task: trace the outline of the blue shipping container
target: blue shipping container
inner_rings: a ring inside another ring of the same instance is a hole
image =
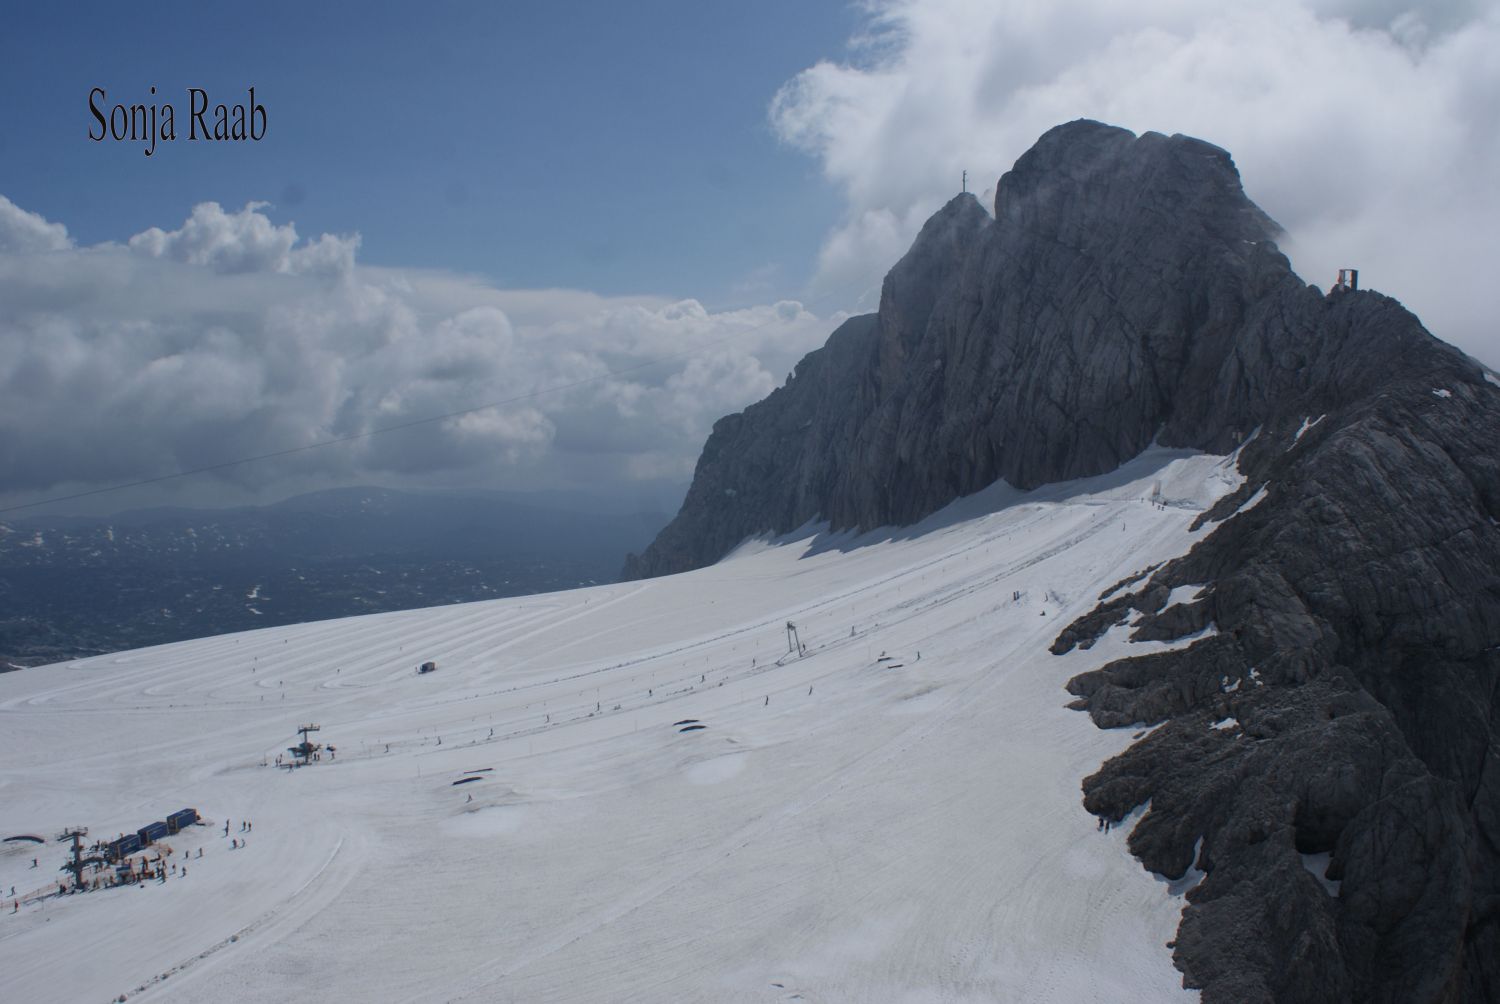
[[[166,821],[155,821],[137,831],[143,845],[148,845],[160,839],[169,835],[169,829]]]
[[[142,845],[139,835],[135,834],[131,834],[120,837],[107,845],[108,855],[111,860],[119,860],[140,849]]]
[[[176,833],[188,826],[195,825],[199,819],[196,810],[189,808],[180,810],[168,817],[167,822],[171,832]]]

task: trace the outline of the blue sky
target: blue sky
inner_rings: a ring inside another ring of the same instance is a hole
[[[776,140],[766,112],[777,87],[820,58],[841,56],[858,18],[846,3],[785,0],[740,4],[651,1],[636,3],[555,3],[26,5],[11,11],[1,46],[0,190],[18,205],[66,225],[80,243],[124,239],[152,225],[171,226],[205,199],[235,209],[254,199],[273,203],[266,214],[307,234],[360,232],[362,263],[446,268],[482,274],[507,287],[572,286],[604,293],[661,293],[721,304],[796,292],[812,270],[820,238],[838,219],[839,200],[812,160]],[[188,85],[204,87],[213,101],[240,101],[251,83],[269,112],[269,133],[259,144],[161,144],[149,159],[135,143],[89,142],[88,89],[104,86],[112,104],[172,100],[181,123]]]

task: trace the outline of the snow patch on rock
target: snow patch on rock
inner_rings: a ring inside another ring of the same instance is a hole
[[[1299,441],[1305,433],[1326,418],[1326,414],[1322,414],[1315,419],[1304,418],[1299,428],[1294,436],[1294,444]]]
[[[1299,854],[1303,867],[1316,878],[1330,896],[1336,898],[1340,895],[1341,881],[1329,879],[1326,874],[1330,863],[1331,852],[1321,852],[1314,854]]]

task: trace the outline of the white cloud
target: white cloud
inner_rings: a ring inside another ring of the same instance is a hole
[[[270,204],[254,201],[237,213],[226,213],[217,202],[196,204],[189,219],[179,229],[168,232],[154,226],[129,240],[129,249],[145,255],[209,267],[221,273],[272,272],[338,276],[349,274],[360,239],[325,234],[298,249],[294,224],[275,225],[260,211]]]
[[[29,254],[66,250],[72,246],[65,226],[48,222],[40,215],[23,210],[4,196],[0,194],[0,253]]]
[[[8,433],[0,442],[0,503],[8,504],[406,425],[397,431],[219,472],[217,501],[238,495],[267,498],[329,483],[503,487],[592,486],[604,490],[641,477],[686,481],[713,420],[762,397],[803,354],[819,345],[842,317],[819,318],[790,300],[718,313],[693,300],[601,296],[576,290],[502,290],[472,277],[443,272],[359,267],[356,236],[300,240],[292,224],[274,224],[261,203],[233,212],[205,202],[176,230],[153,228],[123,244],[72,247],[63,228],[0,199],[0,424]],[[159,499],[132,493],[119,504],[139,505]]]
[[[1254,5],[1152,0],[1126,5],[1100,0],[874,0],[867,33],[849,64],[818,63],[789,82],[771,103],[771,120],[783,140],[814,155],[847,198],[847,218],[826,240],[814,289],[838,289],[873,305],[881,278],[932,212],[955,193],[966,168],[974,190],[991,200],[995,181],[1048,127],[1084,116],[1134,129],[1189,133],[1223,146],[1236,156],[1248,194],[1289,230],[1286,248],[1303,277],[1326,286],[1339,266],[1360,266],[1363,282],[1404,300],[1436,334],[1493,363],[1500,361],[1500,341],[1485,275],[1500,217],[1500,188],[1492,182],[1500,155],[1500,8],[1496,0],[1419,5],[1399,0],[1278,0]]]

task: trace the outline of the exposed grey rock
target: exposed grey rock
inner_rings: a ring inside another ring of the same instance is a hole
[[[837,473],[823,461],[825,447],[813,448],[813,440],[848,434],[855,410],[847,383],[851,374],[868,370],[874,358],[875,314],[850,318],[832,334],[825,346],[801,360],[788,384],[740,414],[727,416],[716,422],[698,464],[681,512],[658,536],[641,557],[628,556],[622,577],[632,579],[690,569],[715,561],[748,536],[764,531],[795,529],[821,512]]]
[[[1370,291],[1323,294],[1294,275],[1273,242],[1278,228],[1245,197],[1228,154],[1201,141],[1076,122],[1049,131],[999,182],[993,219],[969,195],[956,198],[935,215],[885,281],[879,313],[848,322],[771,397],[714,427],[682,512],[626,574],[656,575],[712,563],[744,537],[826,519],[837,529],[911,522],[1001,477],[1019,488],[1109,471],[1152,443],[1239,454],[1245,486],[1198,520],[1209,532],[1189,554],[1105,591],[1097,608],[1061,631],[1053,651],[1085,646],[1138,610],[1135,639],[1178,639],[1213,626],[1212,636],[1185,649],[1119,661],[1071,680],[1069,690],[1102,728],[1164,723],[1084,782],[1086,808],[1116,820],[1150,800],[1129,844],[1146,867],[1176,880],[1195,865],[1207,875],[1190,893],[1173,958],[1206,1001],[1500,1001],[1500,415],[1500,392],[1473,361],[1433,338],[1397,301]],[[1200,599],[1166,607],[1171,588],[1209,582]],[[1302,857],[1327,853],[1327,876],[1313,876]]]
[[[1362,328],[1366,352],[1380,354],[1389,338],[1404,349],[1388,360],[1388,378],[1295,440],[1300,420],[1273,420],[1240,457],[1246,488],[1207,517],[1218,527],[1192,551],[1064,629],[1053,651],[1087,643],[1139,608],[1135,637],[1174,638],[1212,621],[1219,634],[1184,650],[1115,662],[1068,684],[1100,726],[1169,722],[1085,781],[1086,805],[1115,819],[1151,799],[1130,846],[1150,868],[1179,876],[1199,837],[1208,877],[1189,899],[1174,958],[1207,1001],[1491,1001],[1500,989],[1500,562],[1495,445],[1500,442],[1500,393],[1475,377],[1468,360],[1418,350],[1396,328],[1417,323],[1382,310]],[[1322,898],[1287,863],[1288,851],[1332,853],[1329,877],[1342,880],[1338,898]],[[1161,593],[1179,584],[1213,582],[1196,616],[1159,610]],[[1263,483],[1265,500],[1236,516],[1233,508]],[[1239,730],[1208,730],[1209,720],[1237,717]]]

